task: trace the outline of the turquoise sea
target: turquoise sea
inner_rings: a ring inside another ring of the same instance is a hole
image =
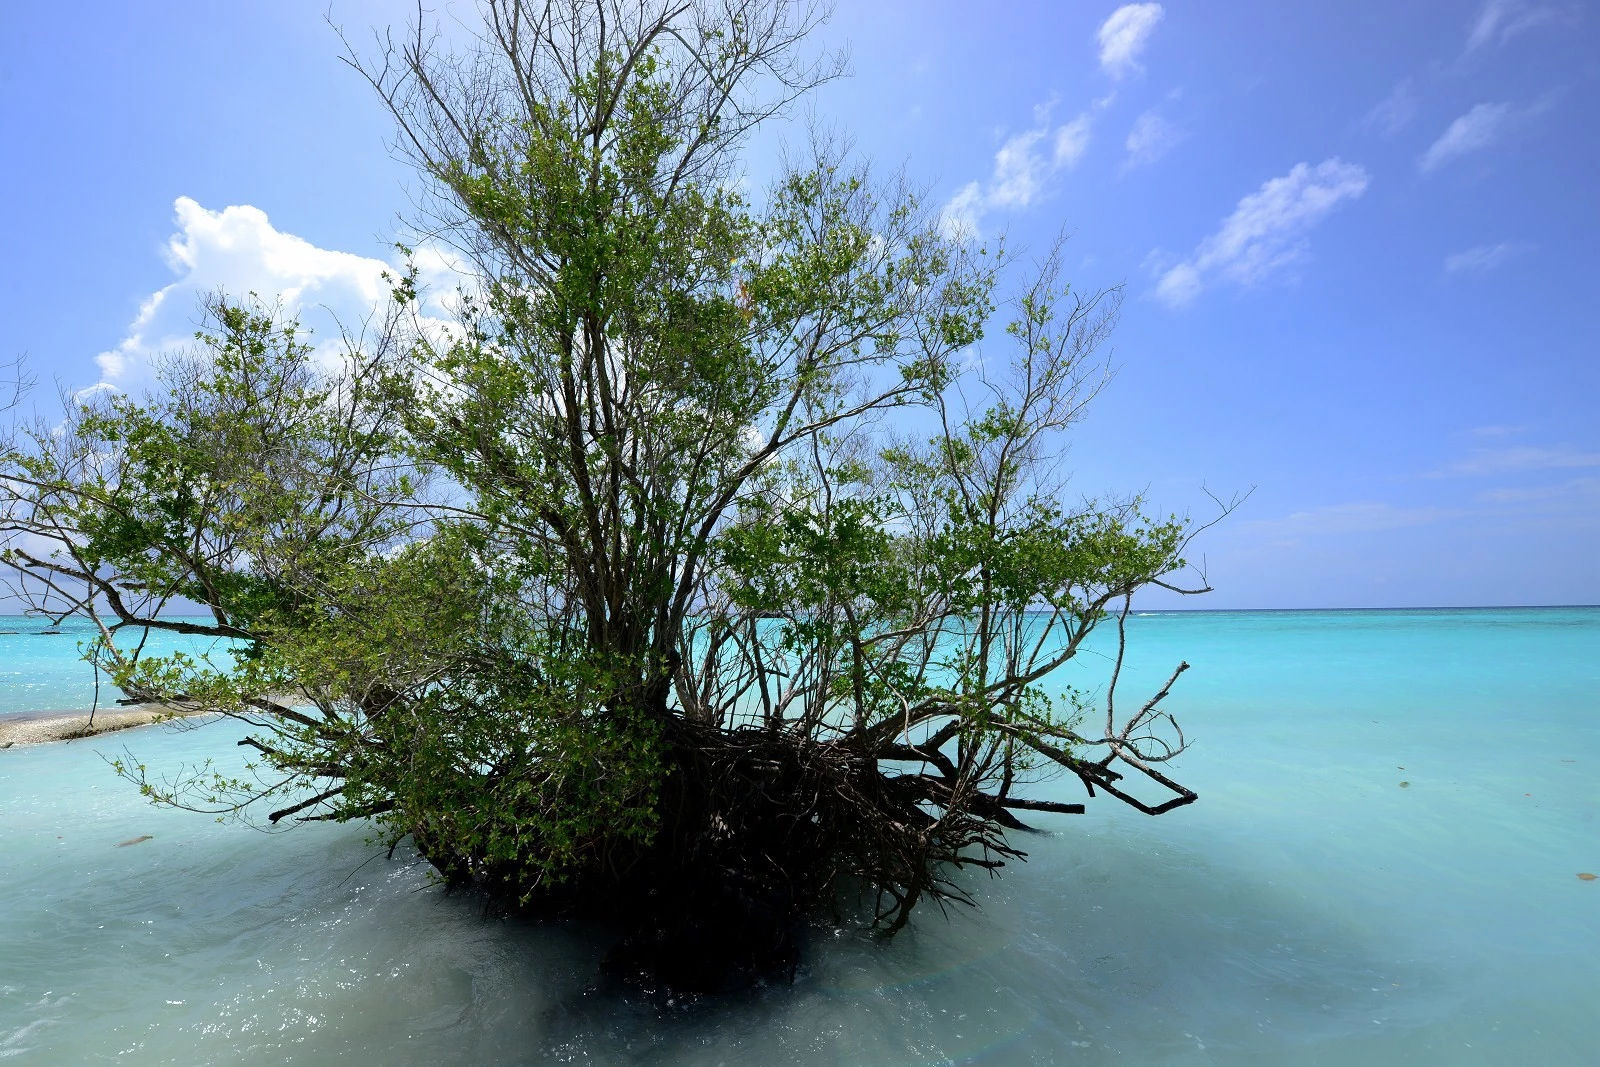
[[[98,632],[92,624],[76,618],[52,625],[47,619],[0,615],[0,717],[45,711],[87,710],[94,706],[98,695],[99,708],[114,707],[121,694],[102,676],[97,694],[95,672],[82,657]],[[182,651],[196,657],[210,656],[219,666],[231,665],[226,642],[151,630],[146,636],[145,648],[151,655]]]
[[[373,855],[360,827],[313,826],[275,835],[145,805],[102,761],[127,747],[154,772],[205,759],[237,761],[236,728],[224,722],[182,732],[162,727],[0,752],[0,1060],[34,1063],[448,1062],[982,1064],[1591,1064],[1600,1046],[1600,882],[1577,877],[1600,866],[1600,608],[1166,613],[1133,618],[1124,702],[1152,693],[1181,658],[1193,665],[1168,700],[1194,743],[1174,768],[1201,800],[1159,819],[1091,800],[1087,816],[1050,818],[1027,864],[976,885],[980,911],[924,909],[909,931],[887,944],[824,927],[795,981],[735,999],[671,1005],[594,988],[598,932],[579,925],[487,920],[471,899],[439,893],[414,857]],[[88,705],[93,688],[70,635],[0,635],[0,712]],[[1068,680],[1080,685],[1106,673],[1103,648],[1084,657]],[[1073,799],[1080,787],[1058,780],[1040,793]]]

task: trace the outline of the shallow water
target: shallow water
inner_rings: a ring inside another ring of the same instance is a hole
[[[128,745],[154,770],[208,757],[233,760],[236,729],[225,723],[181,733],[159,728],[0,753],[0,1057],[29,1062],[327,1063],[355,1053],[373,1062],[947,1063],[1588,1063],[1600,1038],[1600,884],[1575,877],[1600,868],[1600,609],[1502,611],[1189,613],[1134,618],[1126,701],[1143,700],[1183,657],[1193,664],[1169,699],[1195,743],[1176,769],[1202,800],[1157,820],[1092,802],[1088,816],[1052,819],[1025,866],[977,885],[981,911],[922,912],[911,930],[887,945],[825,928],[795,984],[683,1007],[595,990],[596,930],[485,919],[469,899],[442,895],[413,857],[375,858],[358,827],[307,827],[276,836],[145,805],[101,761]],[[1040,794],[1071,798],[1077,785],[1056,781]]]

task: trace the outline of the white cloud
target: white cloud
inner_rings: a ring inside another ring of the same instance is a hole
[[[1047,129],[1039,128],[1019,134],[1007,140],[995,154],[993,175],[987,198],[990,206],[1009,207],[1025,207],[1031,204],[1040,191],[1048,164],[1036,150],[1047,135]]]
[[[1465,51],[1469,53],[1491,43],[1502,44],[1518,34],[1548,22],[1568,19],[1570,12],[1552,5],[1530,4],[1520,0],[1487,0],[1472,25]]]
[[[1516,472],[1574,469],[1600,467],[1600,452],[1566,446],[1556,447],[1516,446],[1497,449],[1477,449],[1467,458],[1433,472],[1430,477],[1465,476],[1478,476]]]
[[[1468,431],[1472,436],[1480,438],[1503,438],[1517,435],[1527,430],[1525,426],[1509,424],[1492,424],[1475,427]]]
[[[1474,21],[1466,47],[1469,52],[1477,49],[1492,39],[1507,10],[1511,5],[1505,0],[1487,0]]]
[[[987,180],[967,182],[945,205],[941,214],[941,227],[947,235],[980,236],[984,216],[996,209],[1026,209],[1048,192],[1052,178],[1076,166],[1087,152],[1096,116],[1108,109],[1117,97],[1114,91],[1093,100],[1090,106],[1071,119],[1052,128],[1051,115],[1058,101],[1054,95],[1033,107],[1033,126],[1004,140],[995,155],[992,171]],[[1160,4],[1147,4],[1121,9],[1101,29],[1102,37],[1123,12],[1136,8],[1155,8],[1155,20],[1160,18]],[[1149,27],[1139,31],[1139,40],[1131,42],[1130,58],[1139,48]]]
[[[1362,196],[1370,181],[1364,168],[1333,157],[1313,167],[1305,162],[1296,165],[1288,174],[1265,182],[1257,191],[1244,197],[1215,233],[1203,240],[1189,259],[1167,269],[1157,284],[1156,295],[1171,306],[1181,306],[1193,300],[1211,278],[1217,276],[1237,284],[1250,286],[1304,256],[1307,234],[1342,202]]]
[[[1460,499],[1438,504],[1401,505],[1383,501],[1363,501],[1315,506],[1272,518],[1239,522],[1237,531],[1249,540],[1284,547],[1324,538],[1345,538],[1467,520],[1473,527],[1481,529],[1485,521],[1560,516],[1567,521],[1576,516],[1590,517],[1600,505],[1600,477],[1581,475],[1556,484],[1499,486],[1482,490]]]
[[[1156,295],[1170,306],[1177,307],[1187,305],[1199,294],[1203,287],[1199,270],[1189,263],[1181,263],[1167,270],[1161,275],[1156,288]]]
[[[143,301],[127,334],[116,348],[99,354],[95,359],[104,379],[121,379],[128,375],[130,363],[138,361],[158,350],[174,347],[180,339],[166,334],[157,338],[155,348],[151,344],[152,326],[171,292],[179,285],[174,283],[148,297]],[[108,382],[103,382],[82,391],[85,395]]]
[[[120,344],[96,357],[104,380],[91,388],[133,389],[149,383],[152,362],[158,355],[190,348],[202,301],[221,290],[234,299],[255,292],[266,302],[279,302],[287,315],[300,318],[331,354],[340,322],[355,329],[389,301],[391,284],[383,275],[396,269],[382,260],[321,248],[300,237],[275,228],[265,212],[251,205],[234,205],[212,212],[186,196],[174,201],[176,228],[163,253],[176,279],[145,299]],[[428,311],[442,313],[441,303],[461,276],[461,264],[436,247],[424,246],[415,256],[421,281],[433,291]]]
[[[107,382],[102,381],[93,385],[77,390],[72,394],[73,400],[81,404],[88,403],[93,400],[96,396],[107,393],[114,393],[118,391],[117,387]]]
[[[1425,174],[1454,159],[1489,147],[1500,135],[1516,114],[1508,103],[1480,103],[1454,121],[1426,151],[1419,162],[1420,168]]]
[[[984,209],[984,199],[980,183],[974,180],[968,183],[944,206],[941,216],[942,228],[949,237],[976,237],[979,233],[979,225]]]
[[[1098,31],[1099,59],[1102,69],[1113,78],[1119,78],[1139,69],[1138,58],[1153,31],[1164,15],[1164,9],[1160,3],[1137,3],[1121,6],[1102,24]]]
[[[1505,487],[1487,490],[1479,494],[1477,498],[1484,503],[1525,505],[1537,504],[1600,503],[1600,478],[1590,477],[1580,477],[1560,484],[1537,486]]]
[[[1444,268],[1447,273],[1486,273],[1528,250],[1528,246],[1518,243],[1503,242],[1491,245],[1481,245],[1447,256],[1444,261]]]
[[[1386,136],[1394,136],[1409,126],[1416,116],[1418,109],[1418,102],[1410,79],[1405,79],[1398,84],[1385,99],[1374,106],[1364,119],[1366,125],[1376,127]]]
[[[1058,128],[1055,135],[1053,163],[1057,168],[1075,166],[1086,150],[1088,145],[1092,124],[1088,114],[1084,113]]]
[[[996,152],[991,174],[986,182],[972,181],[963,186],[944,206],[941,216],[942,229],[949,235],[979,236],[984,215],[996,209],[1023,209],[1032,205],[1045,194],[1052,178],[1077,164],[1087,149],[1092,126],[1090,114],[1085,112],[1052,130],[1048,120],[1050,104],[1035,108],[1035,118],[1039,125],[1007,138]]]
[[[1135,121],[1125,141],[1125,146],[1128,156],[1126,165],[1130,168],[1150,164],[1160,159],[1183,139],[1183,134],[1152,109],[1143,113]]]
[[[1452,503],[1406,506],[1376,500],[1311,507],[1278,517],[1239,523],[1239,532],[1248,538],[1284,547],[1322,538],[1343,538],[1467,520],[1480,529],[1485,521],[1537,517],[1591,515],[1600,504],[1600,477],[1580,476],[1557,484],[1504,486],[1485,489]]]
[[[1241,531],[1261,536],[1295,539],[1308,536],[1345,535],[1378,532],[1425,525],[1466,514],[1459,509],[1430,506],[1418,507],[1400,507],[1383,502],[1366,501],[1323,506],[1295,512],[1280,518],[1248,521],[1240,524]]]

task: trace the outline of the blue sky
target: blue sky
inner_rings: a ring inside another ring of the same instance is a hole
[[[1205,491],[1255,490],[1247,505],[1198,544],[1216,592],[1186,608],[1600,603],[1600,270],[1599,10],[1568,0],[1353,3],[970,3],[880,0],[842,4],[817,45],[849,45],[854,76],[819,91],[807,109],[885,167],[904,165],[951,221],[1041,252],[1063,226],[1070,234],[1068,273],[1080,286],[1126,285],[1126,300],[1114,343],[1118,375],[1074,438],[1075,489],[1086,494],[1142,489],[1155,508],[1206,514]],[[388,127],[365,85],[342,63],[321,2],[0,7],[0,203],[1,358],[23,353],[45,383],[135,385],[149,356],[192,332],[197,297],[216,286],[283,295],[314,324],[324,304],[349,314],[375,295],[415,181],[387,152]],[[407,4],[334,0],[332,18],[355,33],[405,18]],[[779,140],[803,135],[803,116],[761,138],[752,174]]]

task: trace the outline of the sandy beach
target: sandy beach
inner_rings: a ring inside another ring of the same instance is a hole
[[[43,712],[0,718],[0,748],[76,739],[151,724],[173,718],[206,713],[183,710],[155,704],[144,704],[99,710],[91,717],[88,711],[61,711]]]

